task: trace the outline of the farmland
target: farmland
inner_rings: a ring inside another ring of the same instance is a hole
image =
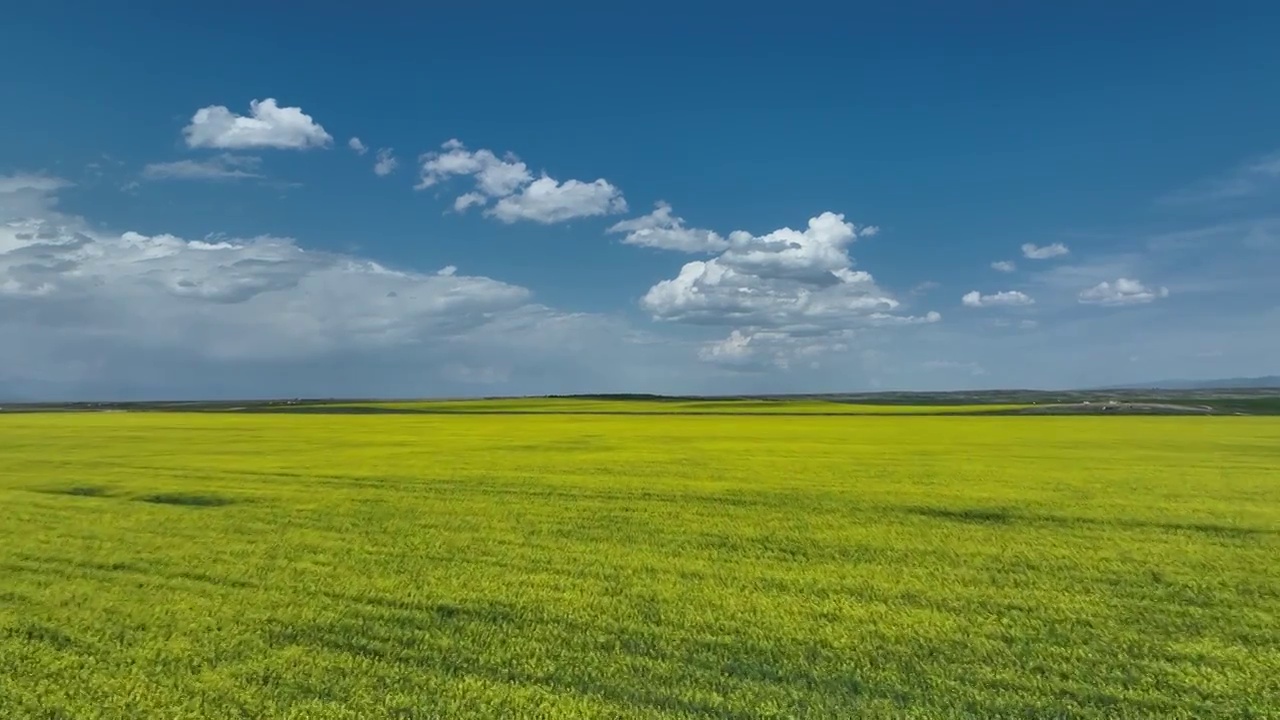
[[[1057,417],[828,414],[796,413],[633,413],[481,412],[381,414],[232,412],[22,413],[0,415],[0,718],[434,718],[1277,717],[1280,704],[1280,417]]]

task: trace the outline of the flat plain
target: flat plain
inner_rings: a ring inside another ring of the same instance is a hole
[[[1280,718],[1280,417],[986,417],[499,413],[408,415],[67,412],[0,415],[0,718],[834,718],[885,717]]]

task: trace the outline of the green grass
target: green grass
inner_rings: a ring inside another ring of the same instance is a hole
[[[1280,421],[1270,418],[600,416],[596,415],[337,415],[68,413],[0,415],[0,718],[714,718],[999,717],[1144,718],[1277,717],[1280,696]]]
[[[710,414],[753,415],[757,414],[810,415],[845,414],[856,415],[903,414],[967,414],[1021,409],[1031,405],[1002,403],[935,405],[856,404],[830,401],[789,399],[781,400],[737,399],[690,400],[625,400],[569,398],[513,398],[507,399],[358,402],[319,403],[302,406],[278,406],[272,409],[278,412],[295,412],[300,408],[354,409],[369,408],[430,413],[621,414]]]

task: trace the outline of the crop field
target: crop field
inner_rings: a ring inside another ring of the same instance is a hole
[[[766,415],[61,413],[0,414],[0,718],[351,718],[1115,718],[1280,718],[1280,417],[770,416]]]
[[[438,413],[553,414],[625,414],[802,415],[869,415],[892,414],[923,415],[990,413],[1028,408],[1026,403],[930,405],[849,403],[818,400],[715,399],[711,400],[597,400],[570,398],[548,398],[544,399],[505,399],[426,401],[338,402],[309,406],[314,409],[328,411],[360,409]],[[282,406],[274,409],[281,412],[298,412],[299,406]]]

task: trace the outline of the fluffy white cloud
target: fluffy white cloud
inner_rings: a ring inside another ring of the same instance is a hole
[[[1067,255],[1070,251],[1068,247],[1061,243],[1054,243],[1050,245],[1042,246],[1038,246],[1032,243],[1024,243],[1021,248],[1024,257],[1035,260],[1044,260]]]
[[[990,264],[992,269],[1005,273],[1011,273],[1016,271],[1016,264],[1011,261],[997,261]]]
[[[274,98],[250,101],[250,116],[235,115],[226,106],[210,106],[197,110],[183,132],[188,146],[194,148],[238,149],[269,148],[301,150],[316,147],[324,147],[332,142],[332,137],[317,123],[299,107],[280,107]]]
[[[603,179],[587,182],[568,180],[562,183],[544,175],[514,194],[504,197],[487,213],[506,223],[527,220],[545,224],[561,222],[576,218],[598,216],[625,212],[628,206],[617,188]]]
[[[145,179],[152,180],[232,180],[262,178],[263,176],[259,171],[261,161],[259,157],[223,154],[202,160],[182,160],[173,162],[148,164],[144,168],[142,174]]]
[[[597,216],[625,212],[627,205],[620,191],[604,179],[587,182],[571,179],[560,183],[545,174],[535,180],[524,161],[510,153],[500,159],[491,149],[468,150],[460,140],[452,139],[442,145],[442,151],[424,154],[420,158],[420,179],[415,189],[430,188],[458,176],[469,176],[474,180],[476,190],[459,196],[454,202],[454,209],[461,212],[471,207],[486,205],[493,198],[499,201],[486,214],[507,223],[526,220],[547,224],[583,217]]]
[[[742,273],[769,279],[789,279],[819,285],[850,281],[842,274],[866,276],[856,278],[859,282],[870,277],[864,273],[853,273],[850,269],[852,263],[846,249],[860,233],[853,224],[845,221],[843,215],[826,212],[810,220],[805,231],[783,228],[763,236],[756,237],[744,231],[730,233],[730,248],[718,259],[722,265]]]
[[[811,219],[803,231],[786,227],[758,237],[742,230],[729,234],[726,251],[714,258],[686,263],[676,277],[654,284],[641,300],[641,307],[658,320],[706,326],[728,327],[733,330],[726,341],[705,347],[699,357],[721,365],[732,359],[743,365],[766,345],[775,365],[786,365],[790,360],[833,347],[832,338],[846,338],[854,329],[937,322],[942,318],[934,311],[918,317],[898,314],[900,303],[879,287],[868,272],[855,270],[847,248],[857,237],[874,233],[873,228],[861,229],[837,214],[827,212]]]
[[[713,231],[686,227],[682,218],[673,215],[671,206],[664,202],[658,202],[654,211],[647,215],[619,222],[608,229],[608,233],[627,233],[621,242],[627,244],[692,253],[711,253],[725,251],[729,246],[729,242]]]
[[[444,182],[455,176],[473,176],[479,191],[488,197],[501,197],[509,195],[533,179],[526,165],[513,154],[500,158],[490,150],[469,151],[461,141],[453,138],[442,145],[443,152],[428,153],[421,156],[420,180],[415,189],[425,189]]]
[[[1080,292],[1078,297],[1079,303],[1111,306],[1149,303],[1157,299],[1167,297],[1169,293],[1167,287],[1149,288],[1136,280],[1125,278],[1120,278],[1113,282],[1102,282],[1095,286]]]
[[[366,154],[369,148],[357,137],[352,137],[348,142],[348,147],[358,154],[362,156]]]
[[[391,148],[382,148],[377,151],[376,160],[374,167],[374,173],[380,177],[388,175],[394,171],[398,165],[398,161],[394,156]]]
[[[976,308],[983,307],[997,307],[1022,306],[1034,304],[1034,300],[1029,296],[1019,291],[1001,291],[993,294],[983,295],[976,290],[965,294],[962,298],[963,305]]]

